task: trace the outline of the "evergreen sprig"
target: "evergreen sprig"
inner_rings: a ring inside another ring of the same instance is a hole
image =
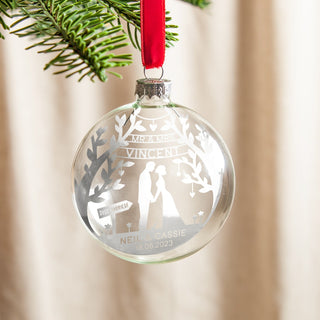
[[[105,6],[98,1],[76,0],[77,1],[59,0],[36,0],[31,1],[25,1],[25,5],[20,7],[20,12],[12,16],[18,19],[11,27],[13,28],[22,23],[27,23],[27,25],[13,31],[14,34],[20,37],[29,36],[42,39],[26,49],[37,47],[42,47],[41,53],[52,53],[56,56],[44,67],[47,69],[52,66],[59,67],[59,71],[54,74],[66,73],[67,77],[76,74],[80,74],[80,80],[86,76],[90,76],[92,80],[97,76],[102,82],[106,80],[106,70],[110,68],[125,66],[131,63],[131,56],[128,54],[116,54],[112,51],[128,45],[126,41],[127,37],[124,33],[121,25],[117,24],[117,17],[105,10]],[[109,73],[120,76],[117,72],[107,71]],[[31,17],[31,24],[28,24]]]
[[[44,69],[54,66],[58,68],[55,74],[65,73],[67,77],[77,74],[79,75],[79,81],[88,75],[92,80],[96,77],[105,82],[108,73],[120,77],[118,73],[108,70],[111,68],[127,66],[132,62],[131,54],[117,53],[117,49],[127,46],[129,39],[135,48],[140,49],[140,0],[0,0],[0,37],[4,39],[1,29],[11,30],[11,32],[19,37],[31,37],[35,42],[29,48],[39,48],[39,53],[45,53],[53,55],[51,59],[46,65]],[[178,27],[170,23],[171,18],[166,11],[166,46],[170,48],[177,39],[177,34],[171,30]],[[182,0],[202,8],[207,4],[207,0]],[[3,18],[5,16],[13,21],[12,26],[8,26]]]
[[[8,25],[5,22],[2,16],[3,15],[9,17],[10,17],[9,11],[14,9],[16,6],[16,1],[4,0],[0,0],[0,25],[3,29],[8,30],[10,29]],[[4,39],[4,37],[2,33],[0,28],[0,38]]]

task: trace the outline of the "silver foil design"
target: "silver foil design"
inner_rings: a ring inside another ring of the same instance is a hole
[[[171,82],[170,80],[160,79],[138,79],[136,85],[136,89],[135,94],[140,98],[144,96],[151,98],[154,96],[161,98],[163,97],[168,99],[170,95],[171,89]]]

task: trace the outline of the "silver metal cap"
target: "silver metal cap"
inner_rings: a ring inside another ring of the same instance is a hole
[[[153,96],[169,98],[170,97],[171,87],[171,82],[170,80],[162,79],[155,79],[149,78],[151,79],[141,79],[137,80],[135,94],[137,94],[139,99],[143,96],[147,96],[150,98],[154,97]]]

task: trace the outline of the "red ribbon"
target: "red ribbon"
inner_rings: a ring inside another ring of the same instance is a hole
[[[146,69],[157,68],[161,67],[163,65],[165,56],[165,0],[141,0],[141,48],[142,62]]]

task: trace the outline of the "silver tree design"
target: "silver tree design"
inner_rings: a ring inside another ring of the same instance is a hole
[[[123,114],[120,118],[117,114],[115,117],[115,130],[117,133],[117,138],[114,134],[110,139],[109,144],[109,148],[98,157],[98,148],[105,145],[108,141],[106,139],[102,139],[102,135],[105,133],[107,128],[99,128],[96,132],[96,134],[91,136],[91,148],[87,148],[87,156],[90,161],[90,165],[85,164],[84,169],[85,173],[79,183],[75,178],[74,185],[76,202],[80,213],[83,219],[87,220],[86,215],[88,202],[103,202],[104,198],[100,195],[110,190],[121,190],[125,185],[121,183],[121,178],[124,173],[118,172],[120,177],[113,182],[112,175],[117,169],[125,167],[130,167],[134,165],[134,162],[120,160],[114,165],[116,157],[115,151],[120,147],[128,145],[127,138],[134,130],[141,131],[147,130],[141,125],[142,121],[136,121],[136,115],[140,112],[140,108],[138,108],[129,116],[130,124],[129,128],[125,131],[124,128],[128,120],[126,114]],[[94,178],[102,166],[106,161],[107,163],[106,168],[103,168],[101,172],[101,177],[103,181],[103,185],[97,185],[94,189],[93,194],[90,193],[91,186]]]
[[[191,168],[193,170],[192,171],[191,175],[185,172],[183,172],[183,177],[182,182],[186,184],[196,184],[201,186],[201,187],[198,192],[205,193],[211,191],[213,191],[213,187],[212,185],[208,183],[208,181],[207,177],[201,177],[202,165],[200,161],[197,161],[197,155],[190,149],[189,148],[188,153],[190,161],[189,161],[187,157],[183,157],[179,158],[173,160],[173,162],[181,166],[183,164]]]
[[[200,186],[199,192],[201,193],[214,192],[214,188],[213,184],[209,182],[206,176],[201,174],[203,168],[201,162],[205,162],[213,154],[209,154],[207,149],[203,148],[204,144],[200,142],[204,141],[205,137],[203,137],[204,131],[200,126],[196,124],[195,126],[199,133],[198,135],[194,136],[192,132],[190,132],[189,127],[188,117],[184,116],[180,116],[179,119],[180,126],[175,125],[175,121],[176,117],[172,117],[170,122],[169,120],[166,124],[172,128],[178,135],[180,137],[180,141],[185,144],[189,147],[187,156],[185,156],[173,160],[174,163],[178,164],[179,168],[179,172],[182,165],[189,167],[192,171],[191,175],[183,171],[182,182],[186,184],[195,184]],[[195,140],[199,141],[201,147],[199,147],[195,144]],[[180,131],[178,127],[182,127]]]

